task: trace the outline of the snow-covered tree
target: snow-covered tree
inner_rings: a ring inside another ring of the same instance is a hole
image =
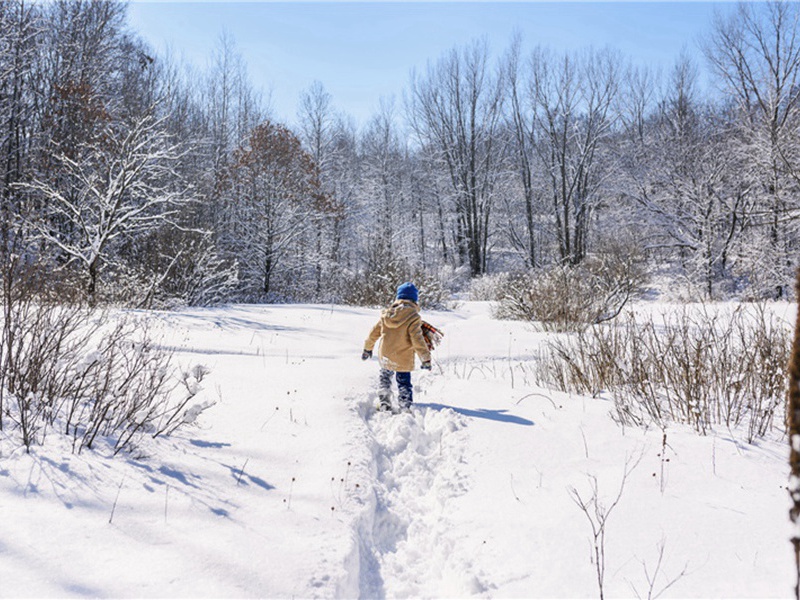
[[[735,12],[726,16],[718,16],[705,49],[710,64],[722,85],[723,92],[735,103],[738,135],[734,141],[748,169],[758,201],[758,210],[753,215],[753,228],[766,230],[766,235],[756,235],[760,239],[769,239],[769,246],[758,253],[767,258],[763,264],[755,263],[750,270],[754,276],[766,267],[773,275],[771,285],[773,294],[781,296],[791,278],[794,265],[794,249],[800,237],[797,225],[800,207],[797,197],[800,168],[800,13],[800,6],[792,2],[774,0],[766,3],[740,3]]]
[[[592,213],[602,201],[601,188],[611,171],[608,165],[602,166],[604,148],[613,136],[616,117],[614,106],[619,92],[621,62],[619,56],[610,50],[558,55],[538,47],[530,57],[529,102],[534,127],[540,132],[538,142],[534,147],[542,164],[547,182],[547,194],[551,200],[560,262],[579,264],[587,254]]]
[[[506,194],[509,200],[517,195],[521,197],[522,211],[508,208],[508,223],[506,228],[510,242],[523,256],[528,267],[533,268],[541,263],[540,249],[544,188],[541,181],[542,170],[535,150],[540,133],[534,118],[534,113],[530,106],[526,74],[522,65],[521,48],[521,37],[515,37],[505,59],[505,77],[508,99],[507,105],[508,125],[512,149],[509,160],[516,175],[520,194]]]
[[[58,168],[58,175],[47,178],[36,178],[20,187],[28,192],[32,202],[40,206],[29,223],[44,243],[65,263],[78,265],[84,278],[86,294],[94,298],[103,267],[119,263],[122,244],[172,222],[181,207],[191,200],[187,189],[176,175],[175,165],[180,155],[179,149],[165,133],[162,120],[145,115],[130,123],[107,124],[99,138],[81,148],[79,154],[70,156],[62,152],[55,153],[53,159]]]
[[[697,286],[710,298],[715,294],[714,286],[728,276],[736,243],[747,222],[752,200],[749,187],[740,175],[736,153],[731,150],[730,127],[725,116],[712,105],[700,101],[697,91],[697,68],[687,57],[681,57],[674,67],[658,109],[651,114],[643,137],[639,132],[638,117],[626,121],[627,158],[624,162],[624,177],[619,187],[622,197],[632,200],[632,218],[638,220],[648,239],[648,249],[657,256],[665,256],[676,262],[680,273]]]
[[[325,89],[321,82],[315,81],[308,89],[301,94],[298,115],[300,138],[317,167],[320,187],[326,198],[327,209],[315,214],[313,227],[315,232],[314,296],[321,297],[324,281],[330,278],[337,270],[336,265],[341,259],[343,228],[345,224],[346,205],[350,195],[345,192],[340,195],[337,191],[341,191],[342,173],[338,167],[342,163],[344,149],[337,141],[342,129],[341,118],[334,109],[331,96]]]

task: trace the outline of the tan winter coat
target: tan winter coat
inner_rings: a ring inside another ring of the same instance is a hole
[[[364,344],[364,349],[372,351],[378,339],[382,338],[378,355],[382,367],[393,371],[406,372],[413,371],[415,366],[415,352],[422,362],[431,360],[431,356],[423,337],[421,326],[422,321],[417,304],[409,300],[396,300],[389,308],[382,310],[379,322],[374,326]]]

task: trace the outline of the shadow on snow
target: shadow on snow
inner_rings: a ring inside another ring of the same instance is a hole
[[[469,417],[486,419],[499,422],[527,426],[532,426],[536,424],[532,421],[512,414],[507,414],[508,411],[504,409],[500,410],[488,409],[469,409],[436,403],[416,403],[416,406],[438,410],[449,409],[459,414]]]

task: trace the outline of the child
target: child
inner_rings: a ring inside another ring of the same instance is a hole
[[[379,359],[381,367],[379,385],[379,410],[391,410],[390,396],[391,378],[395,374],[398,387],[398,403],[401,410],[408,410],[413,402],[411,372],[415,365],[415,354],[421,359],[421,369],[431,370],[431,355],[423,335],[418,303],[418,291],[413,283],[407,282],[398,286],[396,299],[389,308],[383,310],[379,321],[373,328],[365,342],[361,360],[366,360],[372,357],[372,351],[378,339],[382,338],[379,353]]]

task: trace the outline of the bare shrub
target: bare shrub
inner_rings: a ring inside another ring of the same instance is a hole
[[[133,449],[141,436],[168,433],[187,421],[186,414],[197,407],[186,408],[199,390],[197,383],[206,372],[196,371],[193,381],[185,374],[182,380],[188,393],[176,401],[175,391],[180,382],[175,378],[171,355],[153,345],[143,321],[119,317],[109,326],[109,313],[77,303],[57,303],[45,293],[38,293],[26,268],[17,263],[5,265],[3,296],[3,335],[0,350],[0,427],[18,436],[25,448],[44,443],[49,432],[55,429],[72,438],[74,451],[92,447],[100,437],[116,452]]]
[[[3,386],[0,392],[4,397],[5,414],[19,429],[23,444],[28,448],[33,444],[44,439],[48,426],[53,424],[60,407],[61,399],[67,397],[80,388],[80,382],[64,376],[64,363],[77,361],[81,347],[85,345],[98,327],[97,323],[87,323],[87,328],[80,325],[87,321],[85,309],[78,307],[60,307],[50,304],[17,303],[8,314],[5,330],[6,338],[2,356]]]
[[[469,286],[469,298],[473,301],[484,301],[499,302],[510,286],[512,277],[520,277],[520,275],[514,275],[505,272],[494,274],[486,274],[471,280]]]
[[[566,391],[596,395],[606,391],[613,395],[617,419],[624,424],[642,425],[652,422],[662,426],[669,421],[687,423],[703,434],[714,425],[733,427],[746,424],[748,441],[762,437],[769,431],[785,402],[785,368],[789,355],[789,331],[768,310],[765,304],[739,305],[729,316],[704,306],[699,309],[688,307],[663,316],[662,324],[652,317],[638,321],[630,312],[621,322],[610,325],[599,325],[549,343],[550,358],[541,363],[538,374],[540,381]]]
[[[620,253],[609,253],[589,257],[578,266],[560,265],[544,270],[510,276],[503,284],[503,289],[498,291],[499,302],[494,308],[495,318],[535,321],[544,329],[550,331],[571,331],[613,319],[620,313],[627,303],[639,293],[645,280],[644,271],[636,258]]]
[[[405,281],[413,281],[420,292],[420,304],[422,308],[433,309],[443,309],[448,307],[451,294],[445,273],[438,273],[413,266],[404,260],[393,256],[385,249],[373,249],[365,268],[357,272],[343,273],[340,278],[341,296],[345,304],[357,306],[382,306],[394,299],[397,286]]]
[[[628,477],[638,465],[642,457],[639,455],[638,459],[626,458],[623,475],[617,494],[608,505],[600,499],[598,480],[596,476],[588,476],[591,488],[591,495],[587,497],[582,496],[576,488],[570,487],[569,492],[572,499],[588,520],[592,534],[593,563],[595,567],[599,596],[601,600],[605,597],[604,592],[606,561],[606,537],[608,520],[611,514],[621,500]]]

